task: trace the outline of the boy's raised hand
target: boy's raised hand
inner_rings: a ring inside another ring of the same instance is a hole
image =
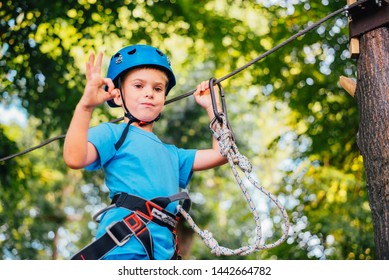
[[[212,101],[209,86],[209,81],[204,81],[197,85],[196,90],[193,95],[194,95],[196,102],[201,106],[207,110],[207,112],[213,112]],[[219,94],[217,86],[214,86],[214,91],[218,109],[220,108]]]
[[[79,104],[83,106],[86,110],[93,110],[97,106],[113,98],[118,94],[119,94],[119,90],[114,87],[113,81],[109,78],[103,78],[101,75],[101,69],[103,54],[104,53],[100,52],[97,57],[96,62],[94,53],[90,53],[89,60],[86,64],[86,84],[83,95],[81,99]],[[105,91],[105,87],[106,85],[109,91]]]

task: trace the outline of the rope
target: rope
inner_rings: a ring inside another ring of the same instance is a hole
[[[347,11],[351,8],[367,1],[368,0],[361,0],[350,5],[347,5],[340,9],[336,11],[329,14],[317,22],[308,26],[281,43],[244,65],[239,68],[215,81],[215,83],[219,83],[237,74],[245,69],[261,60],[301,36],[316,28],[328,20],[338,15],[339,14]],[[0,162],[8,160],[21,155],[25,154],[34,150],[42,147],[56,140],[60,139],[65,138],[66,135],[61,135],[47,140],[39,145],[35,146],[15,154],[0,158]],[[164,103],[167,105],[187,97],[191,96],[196,91],[191,89],[191,91],[168,100]],[[113,122],[118,122],[123,120],[124,118],[123,117],[110,121]]]
[[[196,224],[187,211],[186,211],[178,204],[177,209],[196,233],[200,236],[207,247],[210,248],[212,254],[219,256],[221,255],[230,256],[234,255],[245,256],[257,251],[267,249],[273,248],[281,244],[286,240],[290,226],[288,215],[285,209],[274,195],[262,187],[250,174],[252,170],[252,166],[248,159],[244,155],[240,154],[233,138],[233,135],[229,127],[228,121],[224,113],[221,114],[222,122],[216,122],[216,129],[212,130],[214,136],[218,141],[220,149],[222,155],[227,158],[235,178],[248,204],[254,219],[256,236],[254,244],[252,244],[235,249],[231,249],[226,247],[220,246],[218,242],[210,231],[200,229]],[[281,237],[275,242],[268,244],[262,244],[262,229],[259,215],[251,197],[245,185],[239,175],[236,166],[241,170],[252,185],[272,201],[277,207],[281,213],[284,222],[283,233]]]
[[[63,135],[56,136],[45,141],[37,145],[20,152],[4,157],[0,159],[0,162],[8,160],[21,155],[25,154],[42,147],[48,144],[57,140],[64,139],[66,136],[66,134],[61,134]],[[125,118],[121,117],[110,121],[110,122],[115,123],[120,121],[124,119]]]

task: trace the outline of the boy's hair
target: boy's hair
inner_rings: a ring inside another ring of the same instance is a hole
[[[129,73],[135,70],[157,70],[163,72],[166,76],[167,81],[166,86],[166,90],[165,95],[167,95],[168,94],[167,89],[169,86],[170,81],[169,80],[169,74],[164,68],[153,65],[142,65],[144,66],[134,67],[120,74],[120,78],[122,83],[124,82],[124,80]],[[115,87],[116,87],[120,86],[116,83],[119,82],[117,80],[115,84],[115,81],[114,83]]]
[[[157,69],[162,71],[167,74],[168,82],[165,95],[167,95],[171,89],[175,86],[176,82],[175,77],[170,65],[170,62],[166,55],[158,49],[151,46],[145,45],[131,45],[133,46],[128,46],[120,50],[114,55],[111,58],[110,63],[108,69],[107,77],[112,79],[116,87],[119,87],[119,80],[132,69],[145,67]],[[108,105],[112,107],[118,107],[113,100],[108,100]]]

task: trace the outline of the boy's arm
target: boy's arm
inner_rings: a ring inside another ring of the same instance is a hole
[[[66,135],[63,152],[64,161],[70,168],[77,169],[83,168],[92,163],[98,158],[98,153],[96,149],[88,140],[88,134],[89,126],[93,111],[95,107],[116,96],[119,93],[114,88],[112,80],[107,78],[102,78],[100,74],[103,54],[99,53],[95,65],[95,59],[94,54],[90,55],[89,60],[86,65],[86,77],[87,81],[83,95],[76,107],[75,111]],[[108,86],[108,92],[103,89],[104,85]]]
[[[64,161],[70,168],[74,169],[78,169],[83,168],[95,161],[98,157],[97,151],[93,145],[88,141],[88,133],[89,125],[93,110],[91,111],[85,108],[79,103],[76,108],[65,138],[63,153]]]
[[[217,140],[212,136],[212,149],[199,150],[197,151],[192,169],[194,171],[198,171],[213,168],[225,164],[227,161],[227,159],[221,155],[219,146]],[[210,121],[214,119],[214,114],[211,100],[208,81],[205,81],[198,85],[196,90],[194,94],[193,94],[197,103],[204,108],[205,108],[209,117]],[[217,100],[219,100],[218,95],[217,87],[215,87],[215,92],[217,95]],[[220,107],[219,102],[217,105],[219,109]]]

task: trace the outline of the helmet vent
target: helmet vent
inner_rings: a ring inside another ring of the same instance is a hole
[[[160,50],[156,50],[156,51],[160,56],[164,56],[164,55]]]
[[[136,50],[137,49],[134,49],[130,51],[129,50],[128,54],[131,55],[135,54]]]

